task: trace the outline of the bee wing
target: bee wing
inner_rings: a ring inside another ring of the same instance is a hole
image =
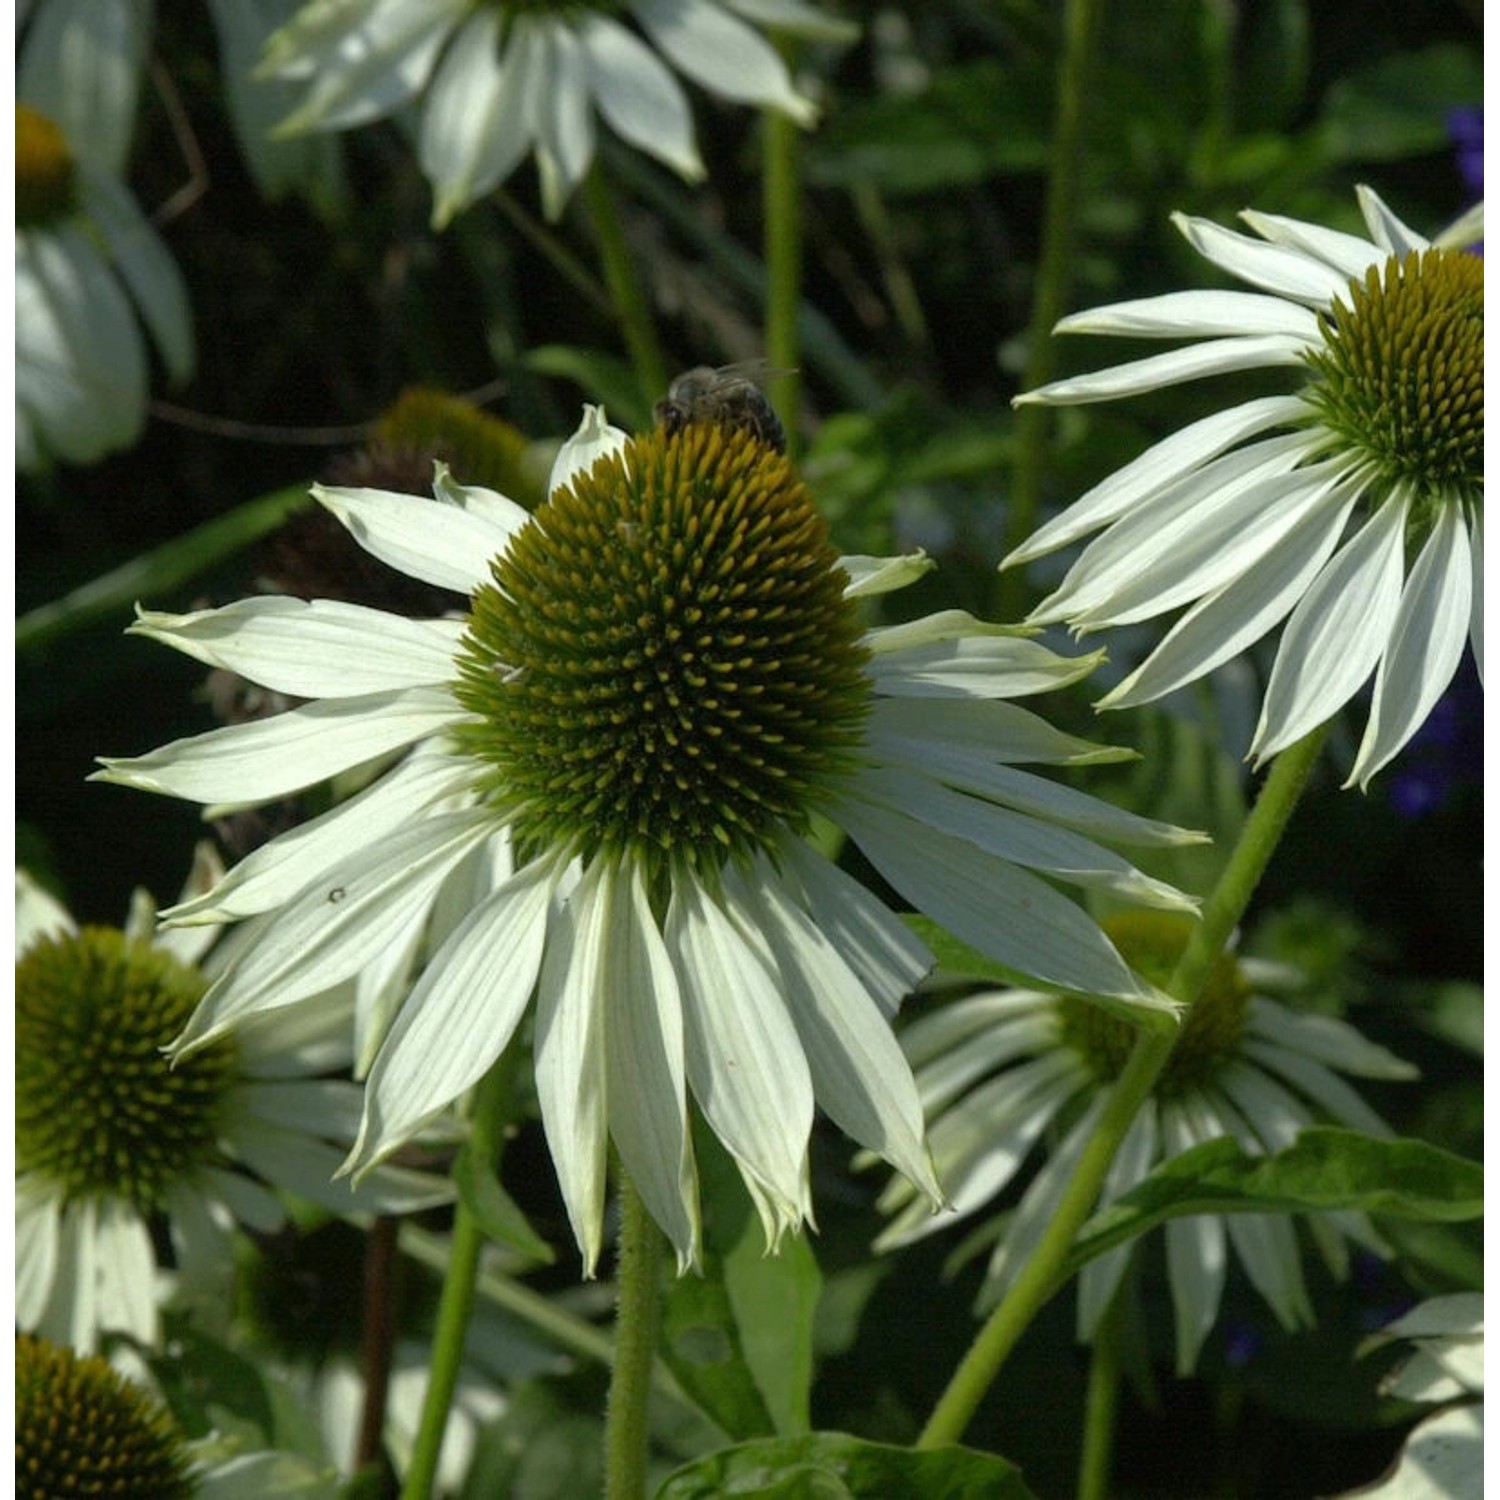
[[[773,365],[763,356],[730,363],[716,368],[712,372],[718,381],[727,383],[739,380],[747,381],[757,386],[762,386],[772,378],[796,374],[795,369]]]

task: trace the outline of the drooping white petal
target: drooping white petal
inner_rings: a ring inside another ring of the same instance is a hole
[[[1146,500],[1089,543],[1057,589],[1032,611],[1030,619],[1038,623],[1062,619],[1099,625],[1153,617],[1229,580],[1275,540],[1280,531],[1294,523],[1298,512],[1294,497],[1332,482],[1333,474],[1298,469],[1306,443],[1300,434],[1282,434],[1236,450],[1209,463]],[[1259,540],[1262,529],[1273,532],[1269,543]]]
[[[127,632],[155,639],[209,665],[224,668],[272,690],[304,698],[345,698],[449,681],[455,674],[453,655],[465,628],[462,620],[417,620],[362,605],[331,600],[308,601],[283,594],[247,597],[220,608],[173,614],[137,608],[137,618]]]
[[[1227,1273],[1227,1250],[1223,1218],[1205,1213],[1169,1220],[1165,1227],[1169,1282],[1173,1301],[1176,1335],[1176,1369],[1183,1376],[1192,1372],[1203,1343],[1216,1318]],[[1160,1120],[1164,1158],[1179,1156],[1201,1140],[1177,1103],[1168,1101],[1161,1105]]]
[[[1196,899],[1159,880],[1146,876],[1113,851],[1066,829],[952,790],[926,773],[914,770],[864,769],[854,779],[860,794],[889,810],[906,815],[918,823],[966,841],[1008,863],[1039,871],[1072,884],[1107,891],[1124,901],[1179,911],[1196,911]]]
[[[860,29],[857,23],[828,13],[823,9],[794,0],[722,0],[727,8],[765,27],[785,29],[794,35],[824,42],[848,42],[857,39]]]
[[[1391,1138],[1391,1129],[1341,1077],[1316,1060],[1274,1044],[1248,1038],[1242,1045],[1243,1056],[1290,1083],[1316,1104],[1320,1110],[1341,1124],[1382,1139]]]
[[[900,627],[868,632],[867,641],[875,653],[869,671],[877,693],[924,698],[959,696],[991,699],[1021,696],[1060,688],[1086,677],[1102,659],[1102,652],[1071,658],[1061,656],[1037,642],[1013,636],[974,633],[954,634],[955,625],[905,631]],[[930,624],[919,620],[917,627]]]
[[[366,1080],[364,1117],[349,1161],[358,1176],[412,1138],[487,1072],[510,1041],[530,999],[542,961],[549,903],[556,886],[556,861],[540,858],[527,865],[476,906],[431,959],[392,1024]]]
[[[1024,1022],[1042,1029],[1018,1039],[1015,1046],[1001,1046],[994,1052],[996,1068],[1027,1052],[1047,1048],[1033,1045],[1033,1040],[1049,1044],[1054,1039],[1056,1027],[1051,1018],[1052,996],[1040,990],[1007,989],[982,991],[927,1011],[904,1027],[901,1033],[902,1047],[918,1074],[918,1081],[926,1099],[930,1070],[942,1067],[948,1054],[968,1051],[996,1033],[1003,1033]]]
[[[621,138],[657,157],[689,181],[699,181],[706,172],[696,147],[692,118],[686,98],[674,78],[655,53],[626,28],[604,15],[586,15],[576,23],[588,57],[589,87],[603,117]]]
[[[14,1203],[14,1317],[17,1328],[30,1331],[40,1325],[58,1273],[60,1251],[62,1206],[60,1194],[52,1186],[40,1183],[34,1173],[16,1176]]]
[[[489,562],[503,552],[510,533],[494,524],[490,518],[418,496],[378,490],[315,486],[310,489],[313,497],[330,510],[364,549],[397,570],[438,587],[469,595],[489,578]]]
[[[818,928],[857,976],[887,1021],[894,1017],[900,1002],[936,964],[933,955],[914,933],[869,890],[799,841],[789,840],[776,851],[784,870],[798,881],[803,904],[811,914]]]
[[[427,79],[444,44],[468,0],[429,0],[415,7],[398,0],[325,0],[304,7],[268,40],[261,74],[275,78],[313,81],[303,102],[278,128],[283,134],[312,129],[347,129],[384,116],[415,95]]]
[[[679,1274],[698,1263],[701,1255],[697,1176],[692,1150],[687,1101],[684,1027],[680,989],[668,950],[655,922],[640,865],[632,860],[617,878],[611,895],[602,974],[605,991],[604,1018],[610,1132],[627,1172],[646,1206],[676,1248]]]
[[[629,441],[629,435],[608,422],[604,406],[585,404],[579,428],[562,445],[554,462],[548,481],[548,495],[570,483],[576,474],[590,472],[598,459],[621,451]]]
[[[1062,763],[1082,762],[1085,757],[1050,754],[1012,755],[1010,744],[995,744],[999,737],[991,734],[989,743],[966,744],[939,719],[927,725],[917,722],[916,710],[929,714],[933,704],[878,704],[871,717],[867,743],[878,755],[878,762],[936,778],[951,786],[1098,840],[1140,846],[1172,848],[1207,842],[1207,834],[1140,816],[1061,784],[1003,763],[1006,758]]]
[[[914,906],[987,956],[1048,984],[1096,997],[1123,1000],[1129,1010],[1155,1011],[1165,1017],[1175,1013],[1171,1003],[1142,986],[1092,920],[1079,907],[1040,880],[988,854],[970,842],[934,830],[906,816],[852,798],[840,804],[839,819],[884,876]]]
[[[1370,676],[1389,641],[1400,598],[1407,501],[1392,498],[1381,505],[1360,530],[1331,560],[1295,607],[1282,634],[1250,752],[1258,763],[1298,740],[1336,713]]]
[[[547,1140],[574,1235],[582,1254],[584,1274],[592,1277],[602,1246],[605,1194],[608,1100],[603,980],[610,904],[617,872],[606,859],[595,859],[553,918],[540,976],[534,1049],[536,1086]]]
[[[1101,1211],[1136,1186],[1150,1171],[1157,1159],[1159,1145],[1155,1101],[1149,1097],[1132,1123],[1118,1149],[1102,1186],[1096,1211]],[[1125,1243],[1090,1261],[1079,1275],[1077,1319],[1078,1334],[1081,1341],[1091,1341],[1134,1255],[1135,1245]]]
[[[1380,660],[1367,727],[1346,786],[1357,782],[1363,791],[1375,773],[1399,752],[1428,716],[1456,672],[1470,627],[1473,567],[1466,528],[1457,505],[1442,505],[1436,524],[1407,578],[1388,645]]]
[[[171,926],[188,926],[232,921],[272,910],[302,890],[325,871],[346,858],[375,846],[446,798],[461,792],[472,773],[462,762],[441,753],[425,753],[421,747],[406,760],[354,796],[252,851],[205,894],[165,910],[160,916]]]
[[[1124,708],[1150,702],[1208,673],[1261,638],[1290,612],[1332,555],[1360,494],[1357,484],[1348,483],[1327,492],[1253,569],[1201,600],[1182,616],[1146,660],[1100,700],[1099,708]]]
[[[172,742],[140,757],[99,757],[102,769],[89,778],[204,803],[256,803],[289,795],[435,734],[464,715],[446,688],[417,688],[375,693],[352,699],[318,700],[270,718],[221,728]]]
[[[871,706],[866,740],[878,761],[891,760],[925,766],[928,752],[958,762],[973,762],[983,767],[1022,763],[1061,765],[1107,764],[1135,758],[1132,752],[1060,732],[1039,715],[1008,702],[991,699],[962,701],[910,697],[878,699]]]
[[[1419,1075],[1415,1066],[1362,1036],[1355,1028],[1333,1017],[1293,1010],[1261,996],[1252,996],[1248,1013],[1249,1033],[1343,1072],[1364,1077],[1392,1080],[1410,1080]]]
[[[434,188],[433,228],[443,229],[457,213],[499,184],[519,165],[530,145],[528,94],[535,74],[519,72],[515,64],[526,48],[511,46],[502,57],[500,49],[501,12],[495,7],[481,7],[463,24],[439,64],[426,95],[418,138],[418,155],[422,170]]]
[[[664,934],[681,984],[688,1080],[712,1128],[734,1156],[748,1185],[753,1182],[768,1246],[774,1250],[784,1232],[812,1218],[807,1153],[814,1108],[814,1090],[800,1039],[788,1014],[772,959],[758,935],[715,902],[691,872],[677,871]]]
[[[1312,311],[1279,297],[1231,291],[1191,290],[1109,304],[1068,315],[1055,324],[1054,332],[1150,337],[1200,338],[1273,334],[1294,337],[1310,344],[1318,335],[1317,316]]]
[[[657,46],[682,72],[712,92],[741,103],[777,108],[802,126],[815,124],[818,112],[813,103],[795,91],[784,65],[773,48],[758,34],[726,12],[701,0],[631,0],[631,9]]]
[[[157,1341],[158,1309],[154,1293],[156,1263],[150,1235],[140,1214],[125,1200],[106,1197],[99,1200],[92,1238],[93,1273],[96,1286],[96,1316],[99,1329],[126,1333],[151,1345]]]
[[[763,855],[748,871],[725,870],[726,882],[765,936],[775,958],[786,1003],[802,1045],[818,1105],[850,1138],[876,1151],[921,1188],[936,1206],[943,1198],[928,1158],[921,1105],[909,1066],[888,1024],[862,983],[803,909],[788,899],[777,874]]]
[[[539,23],[544,36],[547,57],[545,83],[535,95],[536,153],[544,213],[551,220],[559,218],[569,198],[587,173],[594,151],[594,128],[588,88],[588,66],[583,47],[571,23],[560,19]]]
[[[243,1017],[288,1005],[329,988],[347,978],[405,932],[408,922],[427,907],[438,885],[465,854],[494,833],[493,813],[480,809],[431,817],[388,836],[376,852],[365,848],[326,871],[322,879],[286,904],[230,969],[211,986],[173,1046],[174,1056],[204,1046]]]
[[[1315,224],[1255,210],[1243,210],[1239,217],[1266,240],[1320,259],[1347,281],[1363,280],[1366,270],[1386,258],[1378,247],[1356,236]]]
[[[941,1055],[931,1059],[917,1071],[917,1083],[925,1115],[933,1119],[981,1078],[998,1073],[1021,1058],[1037,1054],[1065,1056],[1064,1050],[1056,1047],[1057,1025],[1048,1001],[1038,1008],[1040,992],[1010,991],[972,997],[957,1005],[942,1006],[931,1016],[942,1016],[951,1011],[960,1011],[971,1025],[977,1019],[977,1030],[964,1034]],[[975,1001],[1022,1000],[1014,1015],[1002,1011],[986,1017],[982,1008],[971,1005]],[[915,1066],[919,1054],[909,1027],[902,1035],[903,1050]]]
[[[1270,292],[1317,309],[1327,308],[1336,296],[1347,295],[1348,278],[1321,261],[1292,248],[1246,236],[1205,219],[1174,212],[1172,221],[1197,252],[1235,277]]]
[[[1060,379],[1014,397],[1013,405],[1046,404],[1074,405],[1094,403],[1141,394],[1218,375],[1272,366],[1300,364],[1304,351],[1303,341],[1281,334],[1213,339],[1086,374]]]
[[[1249,401],[1197,421],[1153,445],[1140,456],[1113,473],[1041,527],[1002,562],[1005,569],[1048,554],[1109,523],[1244,440],[1277,426],[1300,424],[1312,411],[1300,396],[1271,396]]]
[[[840,556],[839,565],[847,574],[849,581],[842,596],[848,598],[872,597],[909,586],[938,565],[925,551],[920,551],[890,558],[859,555]]]
[[[1363,215],[1373,238],[1384,251],[1400,260],[1415,251],[1419,252],[1428,248],[1429,242],[1406,225],[1393,213],[1375,191],[1364,184],[1356,185],[1356,195]]]
[[[1469,626],[1469,642],[1481,684],[1484,676],[1483,661],[1483,530],[1482,510],[1476,508],[1472,516],[1470,536],[1472,571],[1471,598],[1471,610]]]

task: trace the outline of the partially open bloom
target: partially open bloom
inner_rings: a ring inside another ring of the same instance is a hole
[[[1370,239],[1256,211],[1242,215],[1259,239],[1180,215],[1175,222],[1199,254],[1261,292],[1182,292],[1109,306],[1063,319],[1060,331],[1201,340],[1184,348],[1042,387],[1017,400],[1068,405],[1112,399],[1220,373],[1283,365],[1299,373],[1295,392],[1257,398],[1194,423],[1151,448],[1051,520],[1006,560],[1006,567],[1034,559],[1103,528],[1031,619],[1066,622],[1078,633],[1137,622],[1188,606],[1158,647],[1099,704],[1118,708],[1153,701],[1227,662],[1286,620],[1249,753],[1263,761],[1325,722],[1374,675],[1373,702],[1350,777],[1361,786],[1403,749],[1455,673],[1467,637],[1482,673],[1483,263],[1458,248],[1478,236],[1473,223],[1431,243],[1400,222],[1371,190],[1359,190]]]
[[[902,1039],[928,1113],[934,1163],[959,1217],[975,1214],[1005,1190],[1045,1140],[1047,1156],[1023,1195],[989,1263],[985,1298],[996,1299],[1027,1259],[1075,1168],[1134,1039],[1127,1025],[1075,999],[1037,989],[981,992],[940,1007],[908,1027]],[[1122,1143],[1101,1194],[1101,1208],[1130,1190],[1156,1165],[1212,1138],[1232,1137],[1248,1152],[1279,1151],[1309,1124],[1329,1120],[1385,1138],[1392,1132],[1340,1075],[1409,1079],[1416,1071],[1339,1020],[1292,1010],[1268,993],[1289,977],[1282,966],[1224,955],[1190,1011],[1165,1070]],[[1216,1318],[1227,1269],[1226,1239],[1253,1284],[1285,1327],[1313,1322],[1293,1219],[1279,1215],[1204,1215],[1174,1219],[1165,1227],[1167,1264],[1175,1313],[1177,1367],[1189,1373]],[[1174,914],[1139,912],[1109,920],[1105,928],[1135,967],[1163,983],[1186,943],[1188,923]],[[1133,1246],[1121,1246],[1089,1262],[1079,1275],[1079,1337],[1090,1338],[1122,1279]],[[877,1243],[882,1247],[905,1244],[953,1225],[953,1215],[925,1213],[902,1181],[893,1180],[880,1203],[894,1218]],[[1313,1239],[1335,1276],[1347,1267],[1345,1235],[1378,1250],[1380,1243],[1363,1215],[1340,1213],[1306,1218]]]
[[[960,937],[1012,967],[1171,1025],[1172,1006],[1134,975],[1083,910],[1034,873],[1180,909],[1190,902],[1094,841],[1170,844],[1196,836],[1124,813],[1020,767],[1115,758],[1005,700],[1078,679],[1092,667],[956,610],[885,628],[866,628],[858,601],[905,586],[930,568],[926,558],[839,558],[791,465],[749,433],[700,424],[630,440],[590,408],[534,516],[492,491],[456,484],[440,465],[432,501],[375,490],[315,490],[361,545],[393,566],[472,600],[466,619],[411,620],[348,604],[263,597],[180,617],[145,612],[135,630],[309,703],[274,719],[215,731],[131,760],[107,760],[101,778],[207,803],[268,801],[357,765],[390,768],[358,797],[254,852],[212,892],[169,913],[172,923],[222,922],[271,913],[266,930],[204,998],[176,1048],[186,1058],[250,1017],[303,1000],[423,932],[427,964],[372,1064],[354,1169],[380,1160],[483,1075],[514,1036],[535,991],[534,1063],[541,1113],[574,1231],[590,1270],[601,1249],[608,1139],[685,1264],[699,1254],[698,1199],[688,1092],[737,1162],[772,1243],[810,1217],[807,1150],[815,1104],[936,1200],[916,1091],[889,1024],[899,1002],[933,962],[911,928],[807,841],[817,818],[843,827],[901,896]]]
[[[161,1051],[181,1029],[210,982],[195,963],[218,934],[208,931],[165,933],[153,944],[154,908],[142,892],[124,930],[76,926],[63,908],[18,871],[16,995],[16,1325],[88,1353],[112,1330],[151,1346],[158,1338],[160,1301],[174,1289],[190,1295],[219,1285],[232,1263],[228,1234],[236,1221],[266,1232],[281,1226],[285,1212],[272,1187],[285,1188],[343,1214],[409,1211],[452,1199],[446,1178],[389,1166],[355,1192],[330,1180],[358,1118],[358,1088],[321,1075],[348,1063],[351,1045],[348,1001],[332,995],[322,1009],[264,1019],[174,1068]],[[159,1274],[153,1230],[164,1227],[175,1262]]]
[[[686,98],[658,52],[693,81],[730,100],[775,108],[806,125],[816,117],[813,104],[795,91],[778,54],[742,17],[804,35],[846,37],[851,29],[797,0],[627,0],[624,5],[529,0],[313,0],[269,40],[262,72],[269,77],[308,84],[305,100],[282,125],[283,132],[350,128],[385,116],[420,93],[424,94],[418,137],[420,164],[435,190],[434,222],[439,226],[505,180],[534,150],[546,212],[555,218],[585,175],[594,156],[595,110],[619,136],[692,180],[703,175]],[[614,17],[628,10],[652,45]]]
[[[76,155],[58,126],[38,108],[23,102],[16,106],[15,407],[17,465],[27,471],[58,459],[87,464],[134,442],[144,423],[150,375],[144,324],[174,381],[186,379],[193,365],[193,342],[186,290],[170,254],[121,181]]]

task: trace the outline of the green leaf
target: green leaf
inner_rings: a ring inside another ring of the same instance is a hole
[[[1014,1465],[995,1455],[954,1446],[918,1451],[865,1441],[840,1433],[815,1433],[801,1437],[747,1443],[711,1454],[678,1470],[659,1489],[655,1500],[722,1500],[723,1496],[761,1497],[765,1500],[891,1500],[895,1497],[920,1496],[924,1500],[1035,1500]]]
[[[627,362],[612,354],[580,347],[554,344],[529,350],[524,359],[525,366],[536,373],[575,381],[591,401],[604,404],[608,415],[615,424],[630,429],[640,429],[650,425],[650,415],[642,401],[637,377]]]
[[[552,1247],[533,1230],[520,1208],[503,1188],[492,1170],[483,1165],[467,1145],[459,1151],[453,1168],[454,1182],[461,1200],[474,1216],[486,1237],[511,1248],[536,1264],[550,1264],[556,1259]]]
[[[21,652],[112,614],[121,615],[121,629],[130,621],[132,607],[137,600],[158,600],[276,528],[296,509],[313,503],[304,485],[264,495],[171,540],[76,589],[60,599],[33,609],[16,621],[15,645]]]
[[[1421,50],[1384,57],[1351,77],[1339,81],[1329,88],[1320,126],[1334,161],[1390,161],[1447,149],[1445,111],[1452,106],[1479,103],[1483,97],[1482,60],[1473,49],[1449,43],[1438,43]]]
[[[1292,1145],[1270,1156],[1246,1155],[1236,1140],[1226,1137],[1203,1143],[1166,1162],[1085,1225],[1061,1274],[1065,1280],[1092,1258],[1172,1218],[1205,1213],[1305,1212],[1351,1210],[1420,1221],[1454,1222],[1481,1217],[1483,1210],[1483,1166],[1418,1140],[1379,1140],[1347,1129],[1318,1126],[1303,1131]]]
[[[724,1431],[736,1438],[797,1435],[809,1430],[808,1404],[812,1378],[814,1313],[821,1289],[821,1276],[811,1250],[802,1236],[786,1239],[777,1255],[767,1254],[763,1235],[729,1156],[710,1134],[700,1129],[694,1138],[706,1211],[703,1273],[675,1278],[665,1288],[659,1353],[685,1390]]]

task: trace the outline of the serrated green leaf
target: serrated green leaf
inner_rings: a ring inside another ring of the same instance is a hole
[[[1172,1218],[1205,1213],[1313,1212],[1344,1209],[1428,1222],[1457,1222],[1479,1217],[1483,1211],[1482,1165],[1418,1140],[1378,1140],[1347,1129],[1318,1126],[1303,1131],[1291,1146],[1270,1156],[1247,1155],[1236,1140],[1227,1137],[1205,1142],[1166,1162],[1085,1225],[1061,1274],[1065,1280],[1092,1258]]]
[[[896,1497],[919,1496],[924,1500],[1035,1500],[1016,1467],[999,1456],[955,1446],[920,1451],[866,1441],[841,1433],[815,1433],[796,1438],[751,1442],[711,1454],[675,1472],[659,1489],[655,1500],[722,1500],[723,1496],[758,1497],[762,1500],[892,1500]]]

